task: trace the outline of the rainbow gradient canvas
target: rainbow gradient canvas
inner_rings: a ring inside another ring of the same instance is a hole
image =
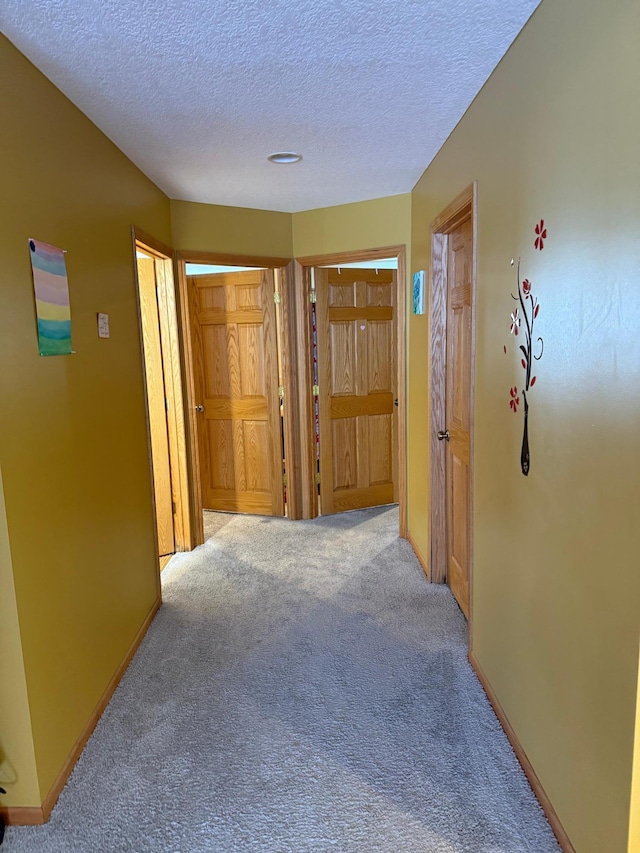
[[[36,307],[39,353],[43,356],[71,354],[71,324],[69,294],[64,251],[48,244],[29,238],[29,245],[32,268]]]

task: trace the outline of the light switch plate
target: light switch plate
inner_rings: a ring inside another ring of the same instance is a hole
[[[99,338],[110,338],[109,315],[104,313],[98,313],[97,317],[98,321],[98,334]]]

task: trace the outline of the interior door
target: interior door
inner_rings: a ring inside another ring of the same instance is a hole
[[[396,352],[396,272],[392,270],[354,269],[319,269],[315,269],[320,436],[320,486],[322,514],[397,502],[397,464]]]
[[[151,258],[137,258],[142,332],[147,394],[147,401],[150,432],[153,478],[157,525],[158,548],[160,557],[175,553],[173,502],[165,393],[165,386],[156,285],[155,261]]]
[[[448,240],[447,273],[447,349],[446,372],[446,419],[447,431],[445,472],[447,515],[447,581],[460,607],[468,619],[469,615],[470,512],[471,359],[472,349],[472,225],[469,219],[450,233]]]
[[[195,389],[198,406],[203,407],[198,417],[198,436],[203,504],[204,509],[271,515],[283,515],[283,470],[278,388],[278,371],[273,270],[257,270],[188,277]]]

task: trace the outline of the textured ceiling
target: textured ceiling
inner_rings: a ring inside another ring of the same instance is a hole
[[[530,0],[225,0],[1,0],[0,29],[151,178],[172,198],[291,212],[409,192],[539,2]],[[267,154],[282,150],[302,153],[303,161],[290,167],[267,163]]]

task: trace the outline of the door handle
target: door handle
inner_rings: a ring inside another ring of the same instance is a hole
[[[195,407],[195,411],[199,413],[203,413],[204,411],[204,406],[202,405],[196,405]]]
[[[449,441],[450,439],[450,435],[448,430],[441,430],[437,432],[437,436],[438,440],[442,441],[443,440]]]

